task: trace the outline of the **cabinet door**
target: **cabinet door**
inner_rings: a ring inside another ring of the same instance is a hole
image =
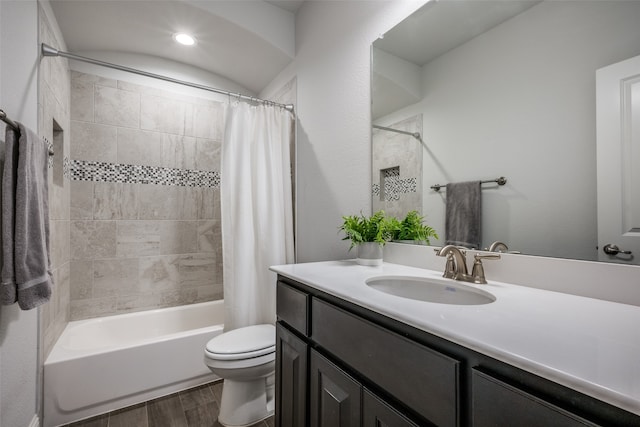
[[[409,420],[371,392],[365,389],[363,392],[363,420],[362,427],[418,427],[418,425]]]
[[[472,411],[473,427],[507,427],[516,426],[539,427],[592,427],[597,425],[556,406],[480,371],[474,369],[472,375]]]
[[[311,349],[310,364],[310,382],[311,386],[310,399],[310,427],[360,427],[361,393],[361,388],[360,384],[339,368],[315,351]]]
[[[307,425],[307,347],[306,343],[278,323],[276,327],[276,397],[275,426],[280,427],[299,427]]]

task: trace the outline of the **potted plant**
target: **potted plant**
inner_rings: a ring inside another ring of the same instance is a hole
[[[400,227],[400,222],[394,217],[387,217],[384,211],[378,211],[370,217],[359,215],[343,216],[343,223],[340,229],[347,235],[341,240],[351,240],[350,250],[355,246],[357,250],[357,262],[362,265],[382,265],[382,249],[385,243],[393,239],[398,232]]]
[[[435,230],[431,227],[425,224],[424,223],[424,218],[417,210],[413,210],[408,212],[405,218],[399,223],[400,225],[398,230],[394,236],[394,240],[429,245],[431,236],[436,239],[439,238]]]

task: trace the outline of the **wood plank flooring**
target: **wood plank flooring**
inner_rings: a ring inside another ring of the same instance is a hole
[[[222,380],[214,383],[207,384],[160,398],[98,416],[82,421],[69,424],[62,427],[222,427],[217,421],[222,389]],[[264,421],[255,424],[250,427],[274,427],[274,421],[272,417]]]

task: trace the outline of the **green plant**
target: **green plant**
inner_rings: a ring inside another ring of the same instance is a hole
[[[433,228],[425,224],[424,223],[424,217],[417,211],[414,210],[407,213],[406,217],[400,222],[400,226],[394,238],[396,240],[410,240],[423,241],[430,245],[429,237],[439,238],[437,234]]]
[[[355,246],[367,242],[376,242],[382,245],[394,238],[400,228],[400,222],[394,217],[387,217],[384,211],[379,211],[368,217],[361,215],[342,216],[343,223],[340,229],[347,235],[341,240],[351,240],[350,250]]]

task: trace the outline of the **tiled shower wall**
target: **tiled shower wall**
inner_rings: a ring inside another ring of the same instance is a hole
[[[223,103],[181,95],[149,87],[73,71],[71,75],[70,254],[70,320],[199,302],[223,298],[219,184],[220,149],[223,132]]]
[[[41,306],[40,323],[43,357],[46,357],[69,320],[70,278],[70,251],[69,238],[70,216],[69,212],[70,190],[69,175],[64,173],[68,164],[70,122],[69,117],[70,108],[69,104],[70,94],[68,60],[61,58],[48,58],[40,61],[38,77],[39,81],[38,98],[38,134],[52,144],[55,155],[50,161],[49,176],[50,258],[54,284],[52,295],[49,302]],[[39,37],[40,41],[56,48],[62,48],[53,31],[47,16],[39,4]]]
[[[414,210],[422,212],[422,156],[423,148],[421,142],[413,136],[374,128],[372,135],[372,203],[373,211],[384,210],[387,214],[403,219],[409,211]],[[387,126],[391,128],[407,132],[418,132],[422,134],[422,116],[418,115]]]

